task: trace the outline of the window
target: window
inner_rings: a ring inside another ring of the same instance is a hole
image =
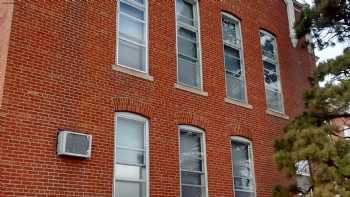
[[[148,120],[140,116],[129,113],[117,113],[116,120],[115,154],[114,175],[114,197],[148,197],[148,181],[148,159]]]
[[[260,33],[260,39],[262,54],[262,59],[264,67],[264,72],[265,88],[267,104],[268,109],[277,112],[284,113],[281,88],[279,68],[278,61],[277,49],[276,40],[272,35],[266,32],[262,31]]]
[[[201,89],[202,87],[200,55],[199,48],[200,48],[199,35],[198,8],[198,4],[196,0],[191,1],[194,3],[187,0],[176,0],[176,11],[177,33],[177,83],[197,89]]]
[[[135,70],[143,72],[148,72],[147,63],[147,55],[148,51],[147,44],[147,4],[146,0],[118,0],[118,25],[117,64],[124,67]]]
[[[180,138],[180,155],[181,187],[181,197],[206,197],[207,195],[206,168],[205,154],[204,143],[204,135],[202,130],[193,127],[187,126],[179,126]]]
[[[255,182],[253,168],[252,154],[251,143],[249,140],[239,137],[233,137],[231,141],[232,147],[233,172],[234,187],[235,197],[255,197]]]
[[[224,51],[225,72],[226,86],[226,94],[228,98],[239,101],[239,102],[246,103],[246,96],[245,81],[244,70],[242,49],[240,24],[239,20],[235,19],[234,17],[224,13],[222,15],[222,32]]]
[[[311,191],[312,187],[312,185],[310,181],[310,171],[309,162],[306,160],[303,160],[296,162],[295,166],[296,168],[296,181],[298,192],[302,193],[300,195],[309,193]]]

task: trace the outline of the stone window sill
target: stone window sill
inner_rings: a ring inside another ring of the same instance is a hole
[[[291,119],[289,117],[289,116],[283,113],[277,112],[270,110],[266,110],[266,113],[269,115],[281,118],[287,120]]]
[[[136,77],[141,78],[145,80],[151,81],[155,81],[154,80],[153,76],[151,76],[147,73],[140,72],[135,70],[130,69],[117,65],[112,65],[112,69],[119,72],[131,75]]]
[[[237,106],[249,109],[253,109],[253,106],[249,104],[245,103],[242,103],[226,97],[224,100],[225,102],[230,104],[237,105]]]
[[[189,87],[179,84],[175,83],[174,87],[178,89],[190,92],[198,95],[205,96],[207,97],[208,96],[208,92],[207,92],[197,89]]]

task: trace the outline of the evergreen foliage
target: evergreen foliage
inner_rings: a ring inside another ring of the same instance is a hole
[[[314,4],[313,7],[307,6],[304,8],[299,19],[295,25],[295,27],[298,38],[305,36],[307,34],[311,34],[316,39],[315,44],[321,49],[330,45],[334,45],[334,42],[337,41],[342,42],[350,40],[350,0],[314,0]]]
[[[350,51],[346,50],[343,55],[320,64],[317,68],[312,78],[312,88],[306,92],[304,97],[305,105],[304,112],[289,122],[285,128],[283,138],[275,141],[275,160],[280,170],[285,168],[290,176],[296,176],[296,163],[299,161],[307,160],[310,168],[310,180],[313,186],[314,195],[322,197],[334,197],[337,193],[342,197],[350,197],[350,141],[338,136],[342,128],[336,128],[332,122],[335,118],[350,118]],[[274,196],[289,196],[279,187],[278,192],[274,191]],[[318,84],[327,77],[331,79],[322,87]]]

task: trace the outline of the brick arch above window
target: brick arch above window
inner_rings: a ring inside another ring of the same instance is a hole
[[[127,97],[114,97],[113,100],[114,110],[117,111],[121,112],[122,111],[135,113],[146,117],[150,119],[152,116],[154,111],[154,107],[153,107],[149,104],[136,99],[134,99]]]
[[[174,114],[174,120],[176,125],[188,125],[192,126],[205,130],[208,128],[209,122],[208,118],[189,112],[179,112]]]
[[[252,140],[253,134],[251,129],[245,126],[243,126],[237,123],[231,123],[233,124],[229,124],[226,126],[226,130],[228,134],[228,136],[238,136],[246,138],[250,140]]]

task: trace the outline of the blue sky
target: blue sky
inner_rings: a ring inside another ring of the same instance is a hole
[[[350,43],[341,43],[343,44],[337,43],[336,46],[332,47],[329,47],[321,51],[315,49],[315,54],[320,58],[319,61],[320,62],[328,59],[333,58],[337,56],[342,54],[344,49],[346,46],[350,46]],[[313,0],[297,0],[302,3],[305,2],[311,4],[312,4]]]

